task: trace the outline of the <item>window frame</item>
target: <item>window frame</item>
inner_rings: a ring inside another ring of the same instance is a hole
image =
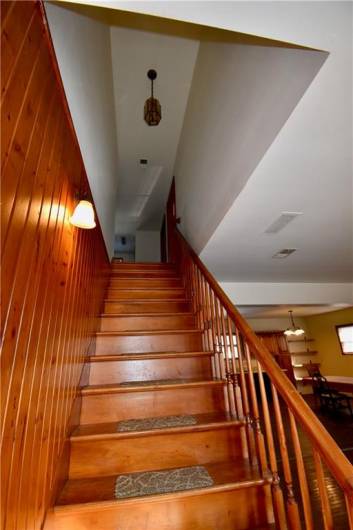
[[[343,324],[337,325],[335,326],[337,337],[342,355],[353,355],[353,351],[348,352],[344,352],[343,349],[342,341],[341,341],[339,333],[339,329],[347,327],[352,327],[353,329],[353,323],[349,323],[347,324]]]

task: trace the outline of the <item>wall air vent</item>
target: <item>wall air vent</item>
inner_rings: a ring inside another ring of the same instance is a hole
[[[288,249],[282,249],[272,256],[272,258],[277,259],[282,259],[287,257],[293,253],[298,249],[295,248],[292,248]]]
[[[298,216],[302,215],[303,212],[291,212],[285,211],[281,213],[281,214],[265,231],[265,233],[270,234],[278,233],[280,231]]]

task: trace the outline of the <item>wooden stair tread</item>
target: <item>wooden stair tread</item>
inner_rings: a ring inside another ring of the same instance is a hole
[[[177,275],[175,271],[171,270],[172,271],[164,270],[153,270],[145,271],[139,270],[129,271],[113,271],[110,275],[110,279],[117,279],[121,280],[128,279],[126,280],[135,279],[141,279],[145,280],[154,279],[176,279],[181,280],[182,278],[181,276]],[[135,276],[137,274],[140,276]]]
[[[182,388],[186,388],[202,386],[216,386],[223,385],[225,381],[218,379],[201,380],[197,379],[184,379],[179,382],[176,380],[170,380],[173,382],[159,382],[159,383],[147,381],[143,381],[143,384],[139,385],[131,384],[117,384],[95,385],[88,385],[81,389],[81,395],[91,395],[110,394],[132,392],[141,392],[145,391]]]
[[[109,286],[109,290],[116,291],[126,291],[130,293],[132,291],[173,291],[171,292],[180,291],[185,291],[184,287],[172,287],[168,286],[164,287],[163,286],[157,287],[131,287],[127,286],[121,287],[117,287]]]
[[[149,299],[143,298],[137,299],[139,298],[129,299],[109,298],[105,298],[104,302],[114,302],[130,304],[134,304],[147,303],[145,304],[153,303],[157,303],[164,302],[162,303],[171,302],[186,303],[190,303],[190,299],[184,298],[162,298],[164,299],[157,298],[153,298]],[[126,291],[130,291],[128,288]]]
[[[96,336],[131,336],[152,335],[159,335],[182,334],[201,334],[203,330],[197,329],[169,329],[167,330],[142,330],[120,331],[100,331],[96,332]]]
[[[163,433],[191,432],[203,430],[207,430],[219,428],[241,426],[244,422],[238,420],[226,413],[218,412],[213,413],[193,414],[191,415],[197,419],[197,424],[187,426],[171,427],[160,429],[153,429],[146,431],[137,431],[117,432],[117,422],[113,422],[97,424],[93,424],[79,425],[73,432],[70,438],[72,442],[79,441],[97,439],[136,437],[150,435],[159,435]]]
[[[90,362],[123,361],[129,361],[159,359],[181,358],[198,357],[209,357],[214,355],[214,352],[208,351],[202,351],[200,352],[157,352],[135,353],[109,354],[111,355],[93,355],[89,357]]]
[[[155,312],[145,313],[139,312],[141,313],[127,313],[129,314],[123,313],[104,313],[100,314],[100,318],[120,318],[143,317],[157,317],[184,316],[194,316],[194,313],[190,311],[183,312],[166,312],[161,313]]]
[[[150,268],[148,267],[157,268],[175,268],[175,267],[174,263],[164,262],[140,262],[136,261],[132,262],[122,262],[117,259],[119,258],[112,258],[112,265],[124,268],[143,267]]]
[[[162,496],[160,495],[155,495],[119,500],[115,499],[114,492],[115,483],[117,475],[109,476],[80,479],[73,479],[67,481],[57,501],[55,511],[60,511],[73,509],[86,508],[90,507],[94,509],[102,507],[102,502],[106,506],[123,503],[148,502]],[[228,462],[205,464],[204,465],[214,482],[213,486],[201,489],[188,490],[171,493],[163,494],[163,498],[174,498],[182,496],[199,495],[213,491],[223,491],[263,485],[266,481],[257,470],[237,461],[228,461]]]

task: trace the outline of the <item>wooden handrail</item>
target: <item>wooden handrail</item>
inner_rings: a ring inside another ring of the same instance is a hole
[[[177,228],[175,228],[175,235],[185,248],[187,253],[206,280],[209,285],[240,332],[246,340],[251,351],[266,371],[271,381],[295,418],[303,428],[314,446],[314,450],[318,452],[338,483],[349,499],[353,499],[353,466],[338,447],[336,443],[293,385],[279,367],[270,353],[235,307],[229,298]],[[348,516],[353,518],[353,505],[350,509]]]

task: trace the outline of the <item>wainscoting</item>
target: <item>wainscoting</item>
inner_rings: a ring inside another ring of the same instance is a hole
[[[39,2],[27,1],[1,2],[2,60],[1,111],[3,128],[1,140],[2,200],[1,234],[2,266],[2,332],[3,344],[1,361],[2,423],[2,529],[35,530],[41,528],[46,510],[50,504],[58,480],[57,471],[63,452],[84,360],[92,345],[92,337],[97,328],[97,315],[101,312],[109,262],[99,226],[93,230],[78,230],[68,223],[75,204],[77,191],[85,190],[90,194],[83,163],[53,59],[46,28]]]

